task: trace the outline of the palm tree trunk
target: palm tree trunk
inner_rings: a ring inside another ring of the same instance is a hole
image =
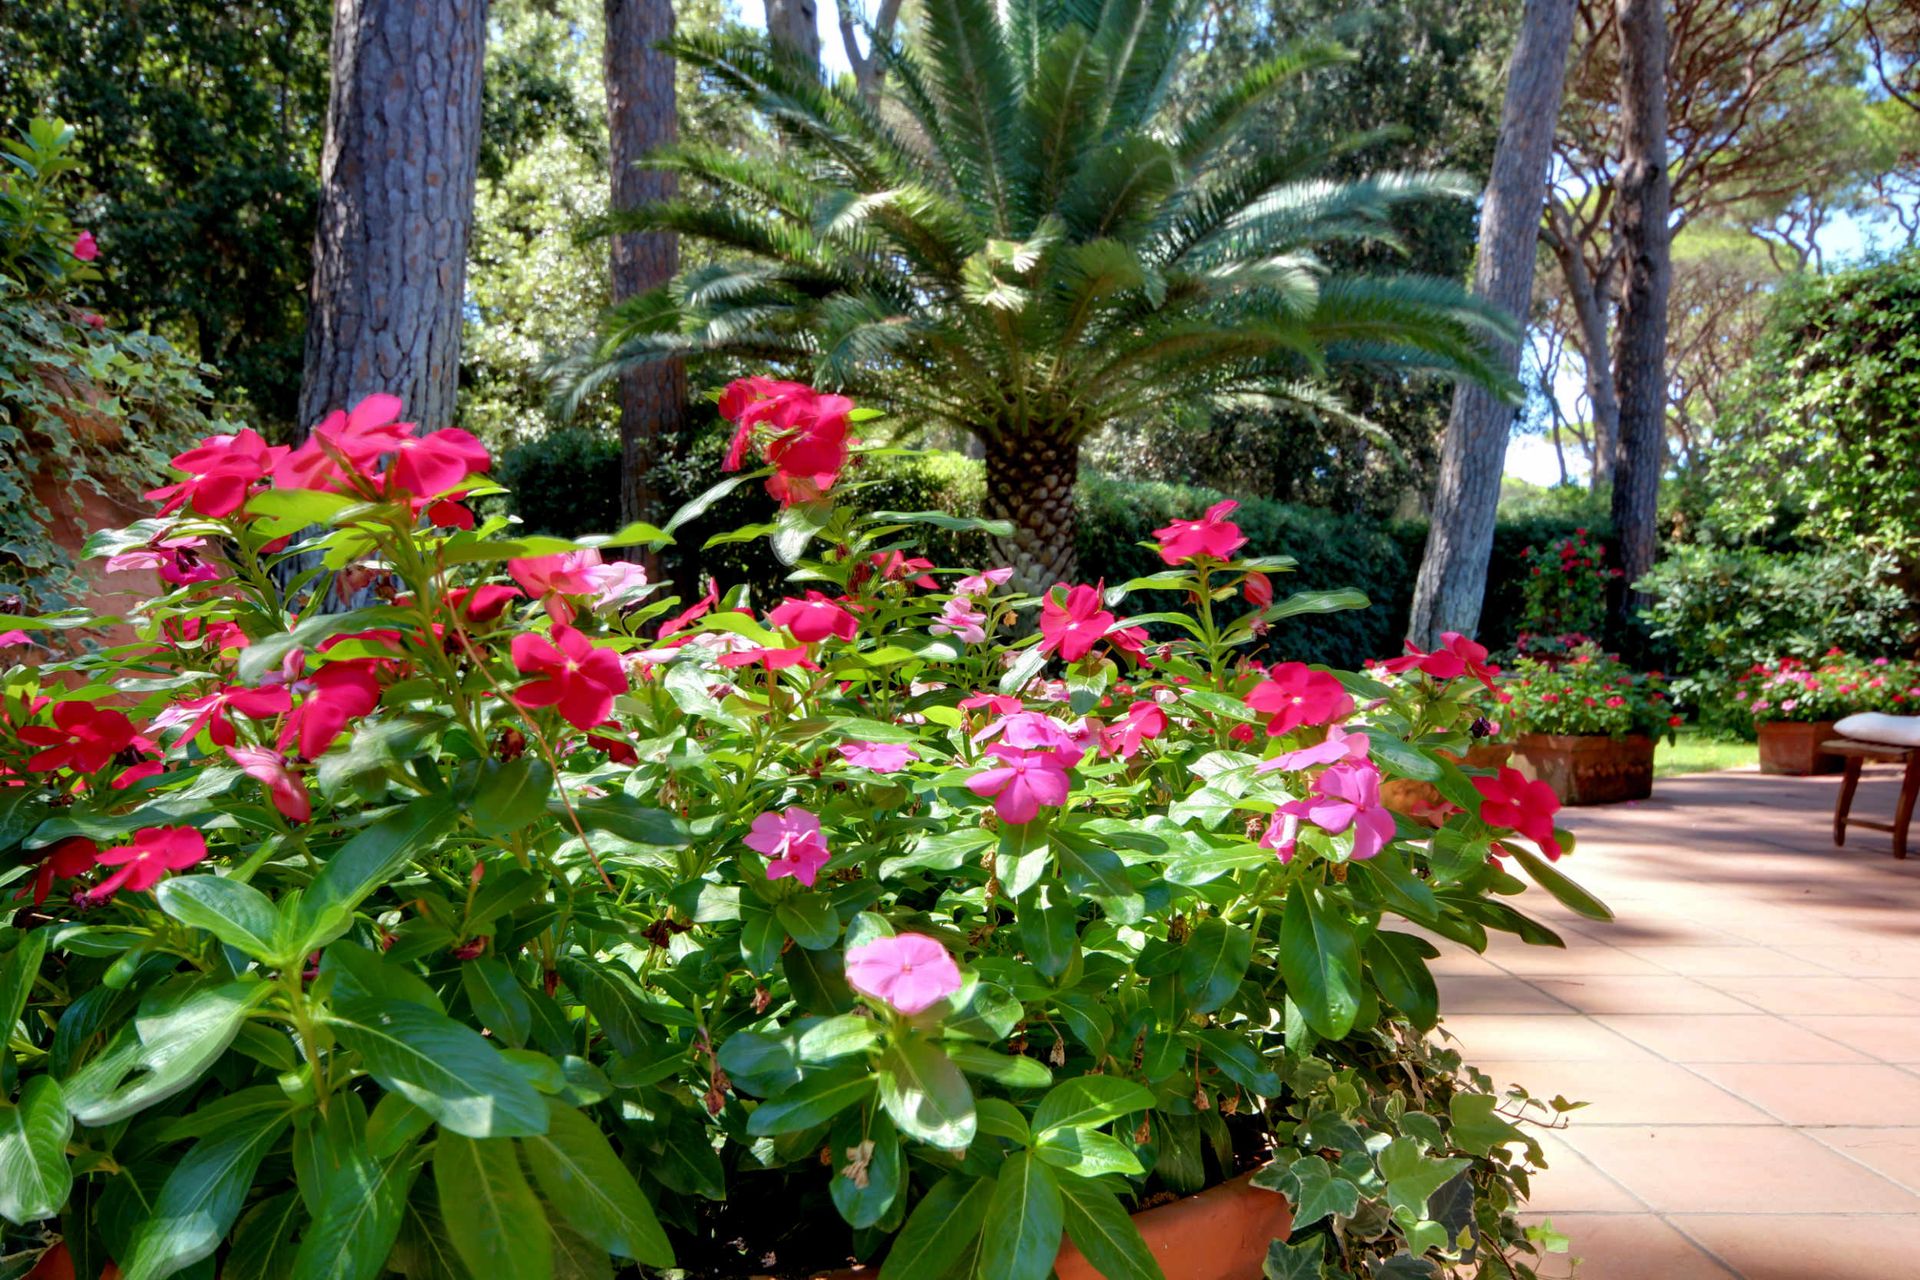
[[[1071,582],[1077,573],[1077,514],[1074,502],[1080,444],[1045,433],[985,441],[986,509],[989,517],[1009,521],[1014,527],[1012,537],[994,539],[1001,562],[1014,568],[1013,586],[1036,595],[1056,583]]]

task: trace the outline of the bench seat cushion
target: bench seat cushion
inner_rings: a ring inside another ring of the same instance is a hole
[[[1903,716],[1872,712],[1852,714],[1836,722],[1835,731],[1843,737],[1904,747],[1920,747],[1920,716]]]

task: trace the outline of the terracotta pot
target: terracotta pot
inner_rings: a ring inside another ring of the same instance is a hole
[[[1836,736],[1834,722],[1810,722],[1765,721],[1757,725],[1760,769],[1763,773],[1796,776],[1839,773],[1844,765],[1843,757],[1818,750],[1820,744]]]
[[[1445,800],[1433,784],[1395,777],[1381,783],[1381,802],[1387,808],[1416,819],[1439,824]],[[1439,753],[1469,767],[1493,771],[1507,764],[1513,750],[1512,744],[1476,743],[1470,746],[1464,759],[1449,752]]]
[[[1289,1235],[1292,1223],[1290,1203],[1278,1193],[1253,1187],[1251,1172],[1194,1195],[1138,1213],[1133,1219],[1168,1280],[1245,1280],[1259,1276],[1271,1241]],[[1070,1242],[1064,1242],[1055,1265],[1057,1280],[1104,1280]],[[873,1280],[880,1268],[876,1265],[823,1273],[812,1280]]]
[[[1548,782],[1563,804],[1579,806],[1603,804],[1647,798],[1652,790],[1654,743],[1650,737],[1636,734],[1617,739],[1602,735],[1521,734],[1517,744],[1519,770],[1530,779]]]

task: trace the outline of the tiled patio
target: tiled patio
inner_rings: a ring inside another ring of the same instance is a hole
[[[1920,1275],[1920,857],[1895,863],[1886,833],[1856,830],[1843,850],[1830,846],[1830,817],[1837,778],[1791,779],[1736,772],[1660,780],[1650,802],[1567,812],[1580,848],[1562,867],[1614,907],[1615,924],[1582,921],[1537,892],[1526,900],[1568,940],[1564,952],[1497,940],[1484,960],[1453,946],[1438,963],[1447,1025],[1470,1057],[1497,1079],[1591,1103],[1545,1141],[1551,1169],[1536,1182],[1532,1209],[1570,1237],[1582,1280],[1841,1280]],[[1896,775],[1883,769],[1864,782],[1854,812],[1883,820],[1892,814]],[[1572,1267],[1560,1257],[1544,1273],[1565,1276]]]

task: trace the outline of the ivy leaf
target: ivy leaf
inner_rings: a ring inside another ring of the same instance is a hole
[[[1360,1192],[1354,1183],[1335,1174],[1324,1158],[1316,1155],[1308,1155],[1292,1162],[1289,1168],[1295,1183],[1292,1193],[1294,1204],[1294,1226],[1295,1230],[1316,1224],[1329,1215],[1352,1218],[1358,1207]]]
[[[27,1080],[17,1105],[0,1103],[0,1216],[19,1226],[56,1215],[66,1203],[72,1184],[72,1174],[65,1150],[74,1126],[57,1083],[51,1076],[39,1075]]]
[[[1428,1197],[1456,1174],[1471,1165],[1471,1160],[1461,1157],[1440,1159],[1426,1157],[1418,1140],[1401,1136],[1388,1144],[1378,1155],[1378,1167],[1387,1184],[1388,1200],[1395,1209],[1410,1212],[1417,1219],[1426,1219]]]
[[[552,1244],[545,1211],[525,1178],[514,1143],[506,1138],[475,1140],[444,1129],[436,1139],[433,1166],[435,1188],[447,1235],[456,1252],[475,1276],[501,1275],[517,1280],[551,1280],[553,1269]]]
[[[1263,1280],[1324,1280],[1324,1237],[1315,1236],[1299,1244],[1290,1244],[1283,1240],[1274,1240],[1270,1244],[1263,1268]]]

